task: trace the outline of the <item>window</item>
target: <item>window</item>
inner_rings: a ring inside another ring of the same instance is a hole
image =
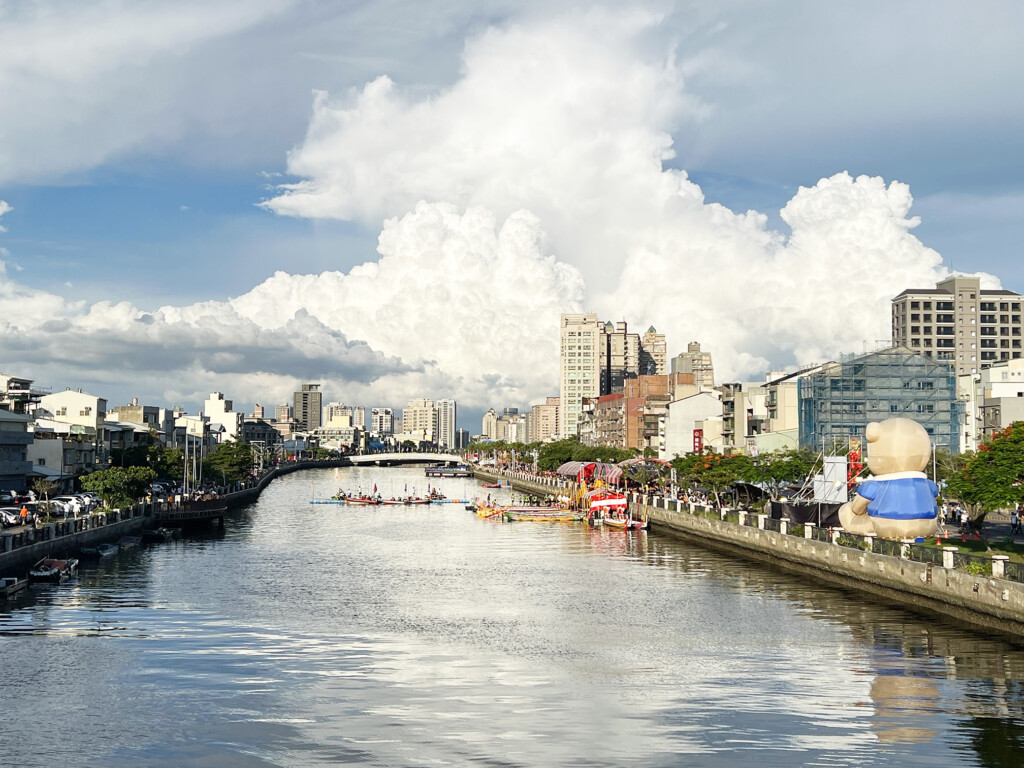
[[[930,301],[925,301],[922,308],[928,310],[932,309],[932,302]]]
[[[911,334],[915,334],[915,335],[920,333],[920,326],[911,326]]]
[[[911,316],[911,321],[914,322],[919,322],[920,320],[920,314],[918,313],[912,313]]]
[[[935,306],[936,310],[953,310],[953,301],[938,301]]]
[[[911,301],[911,309],[919,309],[920,307],[920,302],[918,301]]]
[[[932,318],[931,314],[925,314],[923,318],[923,321],[927,323],[932,322]]]
[[[896,404],[890,404],[890,413],[894,413],[899,411],[899,406]]]

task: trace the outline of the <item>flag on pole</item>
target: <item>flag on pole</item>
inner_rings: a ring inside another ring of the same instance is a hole
[[[377,487],[376,482],[373,487],[373,493],[377,493]]]

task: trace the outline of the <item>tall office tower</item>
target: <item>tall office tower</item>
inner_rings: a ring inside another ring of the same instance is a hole
[[[435,441],[439,447],[456,448],[456,438],[457,402],[452,399],[443,399],[438,401],[436,405],[437,417],[437,430]]]
[[[684,373],[693,374],[695,385],[710,388],[714,386],[714,375],[712,357],[709,352],[702,352],[700,343],[695,341],[688,343],[687,352],[679,354],[671,360],[671,374]]]
[[[610,321],[604,324],[599,341],[600,395],[622,393],[625,380],[637,377],[640,371],[640,338],[638,334],[628,332],[628,326],[624,320],[613,325]]]
[[[583,399],[596,397],[600,394],[601,376],[600,362],[602,354],[600,350],[602,327],[596,314],[562,314],[560,318],[560,398],[563,429],[563,437],[576,435],[582,411]]]
[[[998,361],[1022,358],[1022,296],[1010,290],[981,290],[979,277],[954,275],[936,284],[935,289],[906,289],[892,300],[892,340],[894,345],[906,347],[915,352],[952,363],[956,374],[976,373]]]
[[[353,425],[361,430],[365,430],[366,426],[366,411],[365,406],[354,406],[352,409],[352,415]]]
[[[256,419],[260,419],[264,418],[264,408],[260,403],[255,403],[251,417]]]
[[[498,416],[495,410],[491,407],[484,415],[482,419],[482,426],[481,433],[484,437],[492,440],[497,438],[497,426]]]
[[[320,384],[302,384],[300,391],[294,393],[293,402],[293,416],[297,423],[298,428],[304,431],[311,431],[321,426],[322,401],[322,394],[319,390]]]
[[[408,401],[402,415],[403,425],[403,433],[418,435],[420,440],[433,442],[437,433],[437,412],[433,401],[421,398]]]
[[[657,332],[652,325],[641,339],[639,375],[663,375],[668,372],[667,361],[667,348],[665,335]]]
[[[379,435],[390,435],[394,434],[394,412],[392,408],[382,407],[374,407],[371,411],[371,431]]]
[[[291,420],[293,417],[293,412],[292,405],[287,403],[283,403],[276,406],[275,411],[275,421],[283,422]]]
[[[459,428],[456,432],[456,450],[464,450],[470,445],[470,435],[469,431],[463,428]]]

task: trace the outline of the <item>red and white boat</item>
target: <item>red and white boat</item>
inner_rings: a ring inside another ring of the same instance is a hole
[[[593,490],[588,494],[590,519],[609,527],[625,530],[645,529],[647,525],[646,519],[637,519],[632,517],[629,511],[627,498],[624,493],[604,488]]]
[[[364,496],[350,496],[345,499],[346,504],[365,505],[377,505],[381,503],[380,499],[374,497]]]

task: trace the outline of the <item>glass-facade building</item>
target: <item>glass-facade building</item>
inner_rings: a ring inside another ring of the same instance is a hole
[[[959,437],[964,405],[957,397],[954,369],[951,363],[915,353],[904,347],[893,347],[872,353],[845,358],[799,380],[800,422],[800,446],[831,453],[833,449],[855,437],[863,439],[867,423],[898,417],[908,418],[922,425],[931,437],[934,448],[948,448],[953,454],[960,451]]]

